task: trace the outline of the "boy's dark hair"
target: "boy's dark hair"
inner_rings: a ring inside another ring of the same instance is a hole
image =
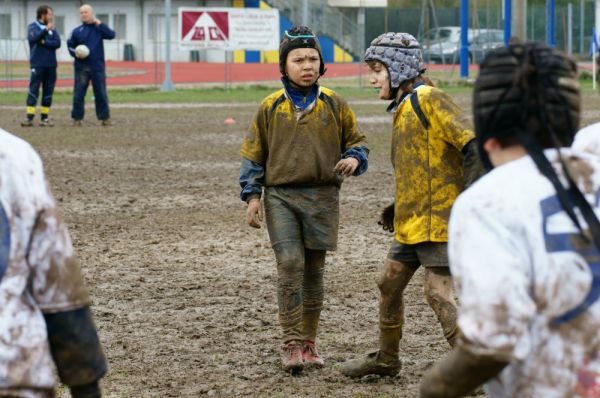
[[[492,51],[485,59],[481,65],[474,92],[474,109],[475,127],[481,158],[488,168],[493,167],[482,145],[490,138],[495,138],[506,144],[517,142],[524,147],[539,170],[552,184],[556,191],[561,206],[585,238],[594,243],[600,250],[600,223],[592,208],[574,181],[561,155],[560,148],[571,146],[578,128],[580,115],[580,90],[577,78],[577,67],[573,60],[559,51],[546,45],[537,43],[511,45]],[[568,186],[564,187],[553,166],[544,154],[544,148],[556,148]],[[586,222],[589,231],[585,231],[575,211],[576,207]]]
[[[474,93],[474,116],[475,128],[481,147],[488,138],[494,137],[502,143],[522,143],[522,139],[514,140],[521,135],[532,138],[541,148],[564,147],[571,145],[579,125],[580,113],[580,93],[575,61],[556,50],[540,43],[529,43],[512,45],[492,51],[481,64],[480,74],[476,81]]]
[[[47,5],[42,5],[37,8],[37,18],[38,20],[42,18],[43,16],[47,15],[49,10],[53,10],[51,9],[53,8]]]
[[[300,48],[312,48],[317,50],[319,54],[320,60],[319,75],[323,76],[326,70],[323,58],[321,46],[317,37],[310,28],[300,25],[294,25],[293,27],[285,31],[279,47],[279,66],[281,74],[285,76],[285,69],[287,57],[290,51]]]

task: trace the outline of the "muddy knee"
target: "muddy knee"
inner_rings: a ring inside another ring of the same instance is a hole
[[[280,311],[289,311],[296,307],[300,306],[302,302],[302,285],[304,274],[304,248],[300,242],[283,242],[276,245],[274,248],[277,266],[278,278],[278,297]]]
[[[378,276],[376,282],[382,295],[388,295],[393,294],[398,291],[402,291],[406,288],[416,269],[416,268],[394,260],[386,259],[383,265],[380,267]]]
[[[412,267],[401,262],[395,261],[388,258],[381,267],[376,281],[380,292],[380,323],[390,324],[390,327],[394,327],[402,321],[403,315],[403,293],[410,280],[414,274],[416,268]]]

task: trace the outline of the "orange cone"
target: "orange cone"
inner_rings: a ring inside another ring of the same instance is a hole
[[[225,125],[232,125],[236,123],[236,120],[233,118],[231,117],[229,117],[225,119],[224,122]]]

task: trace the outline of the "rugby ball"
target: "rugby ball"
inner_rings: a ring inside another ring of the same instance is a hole
[[[79,59],[84,59],[88,57],[90,52],[88,47],[86,45],[80,44],[75,49],[75,56]]]

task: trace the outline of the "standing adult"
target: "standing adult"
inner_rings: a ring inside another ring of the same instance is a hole
[[[28,25],[28,39],[30,51],[30,66],[31,72],[29,88],[26,103],[27,106],[26,111],[27,115],[26,120],[20,124],[24,127],[32,127],[36,111],[40,88],[42,85],[41,114],[40,126],[53,126],[53,124],[49,119],[49,113],[52,102],[52,97],[57,77],[57,66],[56,51],[61,45],[61,40],[58,31],[55,30],[53,16],[53,11],[51,7],[47,5],[42,5],[37,8],[36,20]]]
[[[81,126],[84,115],[84,103],[88,86],[91,80],[94,93],[96,114],[103,126],[111,125],[106,83],[105,62],[103,40],[113,40],[117,34],[95,16],[93,9],[90,5],[86,4],[80,7],[80,16],[82,24],[74,29],[67,43],[70,54],[74,57],[74,90],[72,111],[71,115],[75,126]],[[81,45],[86,46],[89,50],[89,55],[82,52],[77,52],[76,48]]]

